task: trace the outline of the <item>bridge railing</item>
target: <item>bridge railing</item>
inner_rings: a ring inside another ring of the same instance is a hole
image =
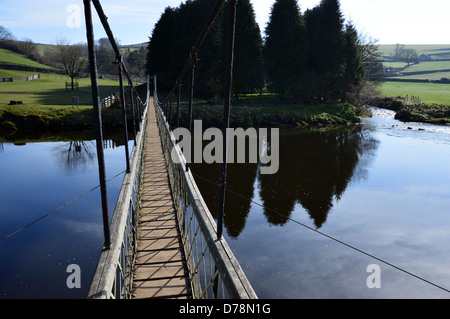
[[[93,105],[95,120],[96,141],[102,204],[103,224],[105,241],[87,298],[127,298],[131,297],[132,281],[132,270],[135,258],[137,235],[137,217],[139,206],[142,172],[143,152],[146,124],[147,107],[150,100],[150,93],[149,81],[147,81],[147,93],[145,105],[141,100],[124,63],[122,54],[117,44],[99,0],[83,0],[86,26]],[[93,4],[116,55],[116,63],[118,68],[120,88],[120,102],[122,110],[126,171],[117,203],[111,221],[109,215],[107,195],[105,167],[103,149],[102,116],[98,85],[98,80],[91,4]],[[130,156],[128,145],[127,110],[123,76],[128,77],[130,92],[130,99],[134,137],[134,146]]]
[[[167,121],[157,97],[156,88],[155,89],[155,105],[157,122],[159,129],[169,177],[170,184],[183,244],[185,256],[187,263],[193,298],[198,299],[216,299],[220,298],[243,299],[258,299],[253,289],[241,267],[224,238],[217,239],[217,226],[197,186],[191,171],[186,169],[186,160]]]
[[[136,144],[133,148],[130,158],[130,172],[125,175],[114,211],[110,226],[111,236],[111,244],[109,248],[104,248],[101,253],[96,270],[90,288],[88,296],[89,299],[127,299],[131,297],[132,291],[132,273],[135,260],[136,247],[137,243],[137,229],[143,171],[143,150],[145,141],[146,129],[146,121],[148,110],[149,97],[143,104],[138,97],[138,103],[140,103],[143,111],[142,118],[136,138]]]

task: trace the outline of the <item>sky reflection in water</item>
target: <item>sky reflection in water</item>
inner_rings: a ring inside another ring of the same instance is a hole
[[[32,222],[37,222],[18,232],[0,243],[0,298],[85,298],[97,263],[103,242],[103,231],[99,188],[93,189],[99,184],[95,141],[25,143],[26,145],[3,144],[0,160],[2,168],[0,172],[0,201],[2,207],[0,211],[0,240]],[[106,170],[107,178],[121,174],[108,183],[109,212],[111,217],[119,193],[125,167],[124,147],[105,148]],[[69,275],[66,271],[69,264],[78,264],[81,269],[81,289],[68,289],[65,281]]]

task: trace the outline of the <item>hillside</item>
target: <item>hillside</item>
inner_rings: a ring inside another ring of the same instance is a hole
[[[387,70],[387,80],[399,79],[410,80],[420,80],[439,81],[444,78],[450,78],[450,45],[405,45],[404,49],[412,49],[417,52],[419,59],[418,63],[412,63],[408,66],[407,62],[401,62],[395,59],[396,45],[380,45],[379,48],[384,61],[384,65]]]
[[[399,62],[394,59],[396,45],[380,45],[379,50],[384,61],[386,80],[387,81],[380,86],[383,96],[401,97],[410,102],[420,103],[450,105],[450,45],[405,45],[404,48],[416,50],[419,57],[419,63],[413,63],[408,66],[406,62]]]
[[[3,63],[12,64],[30,67],[49,69],[52,69],[52,67],[42,64],[24,56],[25,55],[6,49],[0,48],[0,63]]]
[[[129,51],[127,50],[132,51],[137,50],[143,47],[147,48],[148,43],[144,43],[131,44],[127,45],[119,45],[120,50]],[[51,49],[54,45],[55,44],[46,44],[38,43],[40,44],[36,44],[38,50],[41,55],[44,55],[46,51]]]

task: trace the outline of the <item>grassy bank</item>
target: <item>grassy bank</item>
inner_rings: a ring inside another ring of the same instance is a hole
[[[347,103],[341,103],[333,102],[314,105],[293,104],[283,103],[279,101],[276,95],[268,94],[261,97],[257,95],[248,95],[232,102],[230,114],[230,126],[246,128],[249,127],[280,127],[284,126],[299,127],[310,127],[344,125],[355,124],[360,122],[360,118],[355,114],[355,107]],[[204,127],[221,127],[223,116],[223,101],[218,101],[210,102],[203,100],[196,100],[193,104],[193,120],[201,119]],[[186,126],[186,120],[188,117],[188,102],[185,100],[180,103],[180,125]],[[175,118],[175,103],[174,103],[172,113]]]
[[[392,98],[394,97],[380,97],[372,99],[371,105],[392,110],[396,112],[395,118],[405,122],[418,122],[425,123],[446,125],[450,124],[450,106],[446,105],[418,103],[412,102],[400,97]]]
[[[429,105],[421,104],[419,105],[407,106],[398,111],[396,115],[397,119],[407,122],[418,122],[434,124],[450,124],[450,107],[441,105]]]
[[[66,107],[44,106],[38,107],[22,105],[16,105],[7,107],[0,107],[0,132],[7,133],[11,133],[20,130],[47,131],[61,131],[94,129],[94,114],[92,106],[82,106],[78,108]],[[107,130],[113,130],[123,126],[123,119],[122,110],[118,107],[105,108],[102,112],[102,121],[103,127]],[[131,110],[129,110],[128,119],[131,119]]]

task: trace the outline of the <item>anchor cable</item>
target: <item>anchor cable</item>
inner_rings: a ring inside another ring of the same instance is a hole
[[[79,199],[83,197],[100,187],[100,185],[98,185],[84,193],[78,196],[66,203],[57,208],[50,212],[44,215],[24,226],[10,234],[0,239],[0,243],[22,231],[36,223],[51,215],[72,203]],[[122,171],[108,180],[106,181],[109,182],[121,175],[126,171]]]

